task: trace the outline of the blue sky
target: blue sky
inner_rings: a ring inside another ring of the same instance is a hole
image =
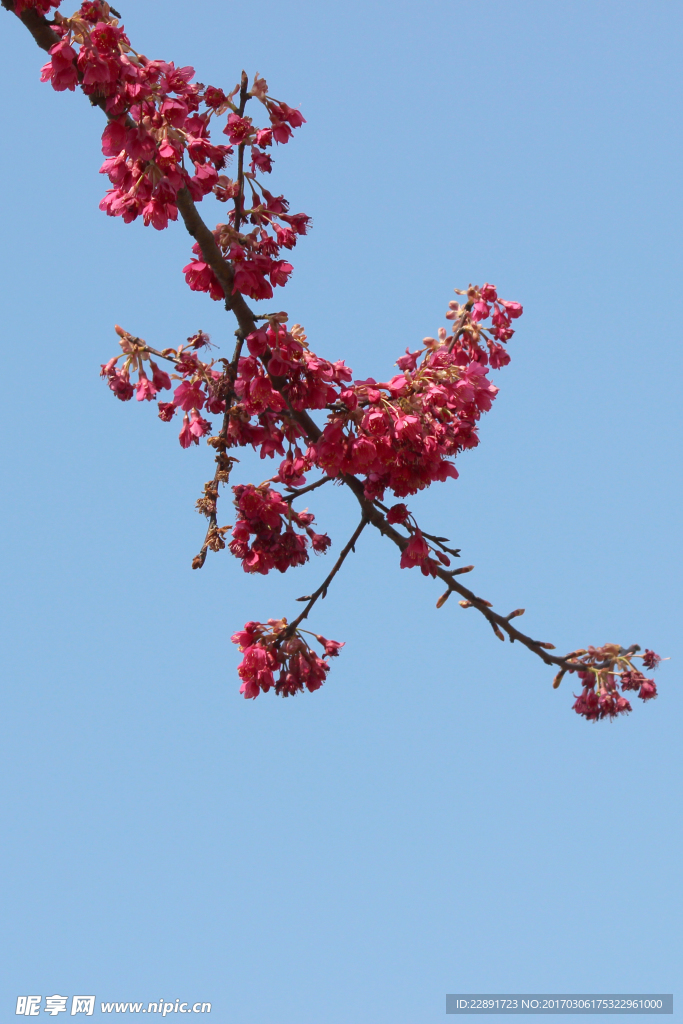
[[[180,225],[159,233],[99,213],[102,116],[81,95],[57,94],[37,80],[44,56],[4,11],[5,203],[2,220],[7,428],[2,499],[3,861],[5,935],[0,1000],[8,1020],[21,993],[96,993],[99,1000],[207,1000],[215,1020],[254,1024],[421,1024],[443,1018],[446,992],[675,992],[680,976],[681,461],[680,457],[681,7],[658,0],[410,2],[184,4],[171,0],[121,9],[131,40],[145,54],[195,66],[199,80],[230,88],[244,66],[308,119],[292,144],[277,151],[273,184],[315,223],[294,254],[295,273],[279,299],[319,353],[383,380],[404,348],[437,331],[454,288],[488,280],[525,307],[479,449],[460,458],[460,477],[410,501],[425,528],[449,535],[476,569],[467,582],[502,610],[526,606],[525,627],[563,650],[610,641],[646,645],[671,658],[659,671],[660,697],[621,722],[591,725],[572,713],[571,681],[552,691],[552,673],[525,650],[498,642],[484,622],[452,601],[436,612],[437,584],[399,566],[396,550],[369,533],[312,620],[315,629],[347,643],[321,692],[289,700],[240,698],[230,634],[247,620],[289,615],[327,570],[322,559],[276,578],[249,578],[226,553],[191,572],[203,525],[192,506],[212,468],[208,449],[184,452],[150,407],[116,402],[97,375],[116,349],[115,322],[159,347],[177,344],[201,327],[228,346],[234,327],[218,304],[188,291],[180,274],[191,246]],[[339,550],[356,525],[353,497],[323,488],[309,504]],[[245,453],[241,479],[261,481],[264,467]],[[223,210],[206,200],[202,212],[212,224]]]

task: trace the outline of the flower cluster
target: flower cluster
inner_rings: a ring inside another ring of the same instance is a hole
[[[451,460],[461,451],[478,445],[476,426],[482,413],[489,410],[498,390],[487,378],[488,363],[497,368],[510,360],[507,353],[492,335],[506,342],[512,334],[508,318],[521,316],[522,308],[518,303],[498,302],[495,287],[487,284],[481,289],[470,287],[467,301],[462,307],[451,301],[447,317],[455,321],[450,337],[442,327],[437,338],[424,338],[423,347],[398,359],[397,364],[402,373],[383,384],[371,378],[357,382],[342,392],[338,409],[331,415],[319,441],[313,447],[313,461],[330,476],[347,473],[365,476],[365,496],[381,500],[387,488],[400,498],[459,474]],[[492,316],[494,324],[488,332],[481,322]],[[507,322],[508,327],[496,326],[496,319]],[[485,294],[494,308],[483,300]],[[489,352],[481,345],[485,339]]]
[[[14,7],[14,12],[18,17],[26,10],[34,10],[38,15],[45,16],[49,13],[52,8],[57,9],[60,5],[62,0],[15,0]]]
[[[175,389],[170,402],[158,401],[159,418],[168,423],[179,410],[184,413],[179,439],[181,446],[186,449],[192,444],[198,444],[200,438],[210,433],[211,425],[200,413],[205,408],[212,413],[222,413],[225,409],[225,401],[220,394],[223,381],[222,374],[209,363],[201,361],[195,351],[209,344],[210,338],[201,331],[187,340],[187,345],[158,352],[148,347],[143,339],[136,338],[117,325],[115,329],[119,335],[122,353],[101,366],[101,375],[117,398],[127,402],[135,394],[138,401],[153,401],[162,390],[171,390],[174,380],[181,381]],[[172,363],[177,372],[170,375],[160,368],[154,360],[153,355]],[[137,383],[131,382],[131,372],[137,373]],[[117,367],[118,359],[124,359],[121,367]],[[148,362],[150,377],[144,367]]]
[[[279,256],[282,248],[293,249],[299,236],[307,233],[310,218],[304,214],[289,214],[289,204],[282,195],[275,197],[259,183],[255,173],[244,171],[243,178],[251,190],[251,205],[244,209],[240,200],[229,213],[229,224],[218,224],[213,235],[224,260],[232,265],[234,277],[232,293],[238,292],[256,300],[273,298],[273,287],[286,285],[293,270],[292,264]],[[187,284],[194,291],[207,292],[216,302],[224,298],[224,292],[214,272],[204,260],[200,247],[196,242],[192,249],[194,256],[189,264],[183,268]],[[217,197],[225,202],[230,198],[239,200],[240,194],[239,184],[221,176],[214,191]],[[239,230],[240,220],[246,220],[254,227],[248,232]]]
[[[299,236],[306,234],[310,218],[304,214],[290,214],[286,198],[272,195],[259,181],[258,175],[272,170],[271,145],[288,143],[294,129],[305,123],[301,113],[269,95],[266,81],[256,74],[251,90],[244,81],[227,95],[222,89],[193,82],[194,68],[150,59],[134,50],[123,27],[103,0],[86,0],[71,18],[56,17],[55,31],[61,36],[40,76],[58,91],[74,90],[78,84],[87,95],[103,101],[109,120],[101,138],[106,159],[101,169],[113,184],[99,206],[110,216],[121,216],[127,224],[141,216],[145,224],[161,230],[178,217],[178,192],[185,188],[196,203],[212,192],[220,202],[234,201],[226,224],[217,225],[216,236],[224,256],[234,267],[234,291],[258,299],[272,297],[274,285],[284,285],[294,268],[279,255],[282,248],[292,250]],[[195,257],[183,270],[192,290],[207,291],[214,299],[224,299],[223,290],[195,244]],[[267,124],[261,128],[244,115],[244,106],[251,97],[259,100],[265,109]],[[240,157],[236,181],[220,174],[237,148]],[[211,141],[211,120],[218,117],[227,141],[216,144]],[[39,13],[46,13],[48,4],[38,0]],[[245,149],[251,154],[248,169],[244,167]],[[245,184],[250,188],[250,203],[245,202]],[[251,230],[239,231],[246,221]]]
[[[256,698],[260,692],[267,692],[273,687],[278,695],[286,697],[306,689],[312,692],[320,688],[325,681],[330,664],[312,650],[299,629],[287,624],[287,619],[269,619],[267,623],[248,622],[243,629],[232,636],[232,640],[243,654],[243,659],[237,669],[242,682],[240,692],[247,698]],[[311,633],[322,646],[326,657],[336,656],[344,644]]]
[[[340,398],[339,388],[352,378],[352,372],[341,359],[333,364],[309,351],[305,333],[297,323],[288,332],[281,323],[275,321],[246,337],[249,356],[240,359],[235,389],[245,411],[250,414],[258,413],[266,405],[276,413],[288,407],[297,412],[323,409]]]
[[[623,694],[632,690],[644,702],[657,697],[657,689],[654,680],[646,678],[633,664],[633,658],[641,658],[644,669],[655,670],[662,658],[647,648],[643,655],[636,654],[633,649],[625,650],[614,643],[598,648],[589,647],[587,651],[576,651],[572,657],[572,662],[578,660],[583,667],[576,671],[584,687],[573,706],[575,712],[588,720],[596,721],[607,718],[612,719],[632,711],[631,703]]]
[[[248,355],[238,357],[233,375],[199,359],[195,350],[209,341],[201,331],[185,346],[156,353],[175,364],[173,378],[181,381],[169,402],[159,402],[159,417],[168,422],[179,409],[185,413],[179,442],[187,448],[212,429],[201,412],[226,413],[226,395],[231,399],[226,430],[226,446],[251,445],[263,457],[283,457],[275,478],[290,487],[305,485],[306,475],[314,466],[328,478],[355,473],[363,478],[366,497],[379,501],[388,487],[401,497],[458,474],[452,460],[460,451],[477,445],[476,424],[483,412],[489,409],[498,389],[487,379],[486,353],[477,347],[484,331],[480,322],[472,319],[482,294],[496,295],[492,285],[470,289],[465,307],[452,303],[459,315],[450,338],[442,327],[438,339],[427,339],[423,348],[398,361],[404,371],[384,385],[371,379],[350,383],[352,372],[341,359],[333,363],[311,352],[300,324],[290,328],[275,318],[246,338]],[[171,387],[171,378],[150,358],[153,351],[143,342],[117,327],[125,360],[117,370],[117,356],[101,368],[113,392],[121,399],[152,400],[160,389]],[[434,561],[419,529],[411,529],[411,541],[402,555],[401,566],[420,565],[423,571],[434,575]],[[281,561],[255,558],[242,523],[231,547],[243,560],[249,547],[250,571],[267,572]],[[327,423],[316,439],[307,437],[295,414],[328,409]],[[295,543],[290,528],[288,564],[300,564],[305,558],[305,538]],[[131,384],[130,369],[138,370],[137,385]],[[150,361],[151,380],[143,366],[145,359]],[[510,303],[517,315],[522,314],[520,305]],[[443,565],[449,561],[437,552]]]
[[[245,572],[266,575],[273,567],[283,573],[289,568],[304,564],[308,559],[307,547],[310,543],[314,551],[320,553],[325,552],[331,543],[328,535],[315,533],[311,528],[315,516],[306,511],[297,513],[291,508],[291,502],[284,501],[281,494],[266,483],[258,487],[251,485],[238,485],[233,488],[238,518],[232,529],[232,540],[229,545],[230,551],[241,560]],[[306,533],[297,533],[293,526],[303,529]]]
[[[342,359],[332,363],[310,351],[302,327],[295,325],[289,330],[275,318],[245,339],[249,354],[239,358],[232,386],[234,398],[227,432],[232,445],[251,444],[263,457],[284,456],[276,478],[292,487],[305,483],[305,473],[315,466],[329,478],[351,473],[364,477],[365,493],[370,499],[381,499],[387,487],[401,497],[458,474],[452,460],[460,451],[478,445],[476,425],[483,412],[489,410],[498,390],[487,378],[486,352],[478,346],[485,330],[472,317],[480,294],[495,292],[489,284],[482,289],[470,288],[470,308],[456,306],[460,318],[450,338],[442,327],[438,339],[428,338],[423,348],[397,360],[403,372],[386,383],[378,383],[372,378],[350,384],[352,372]],[[225,375],[181,348],[164,350],[162,357],[173,359],[184,380],[176,390],[171,403],[159,403],[161,419],[171,419],[178,406],[192,417],[184,433],[202,437],[199,413],[204,406],[212,413],[225,411]],[[318,438],[301,450],[296,443],[305,433],[290,413],[314,411],[329,408],[328,421]],[[133,388],[129,380],[129,359],[118,372],[113,359],[103,369],[115,394],[124,400],[133,396]],[[155,379],[144,381],[136,386],[138,399],[154,397]],[[508,302],[519,316],[522,306]],[[122,345],[136,342],[129,334]]]
[[[202,411],[225,414],[224,439],[209,438],[214,447],[228,448],[251,445],[262,457],[282,457],[276,474],[270,479],[293,489],[306,485],[306,474],[316,467],[326,479],[354,473],[363,478],[366,497],[378,502],[389,487],[400,497],[458,474],[451,460],[459,451],[478,444],[475,425],[498,391],[487,377],[486,351],[480,345],[487,332],[475,315],[483,316],[481,296],[496,297],[494,286],[470,287],[463,307],[452,301],[447,316],[458,313],[450,337],[442,327],[437,338],[426,338],[422,348],[397,360],[402,374],[381,385],[370,379],[351,383],[352,372],[341,359],[333,363],[310,351],[304,331],[297,323],[288,330],[282,313],[246,337],[247,354],[237,358],[233,367],[221,370],[199,358],[196,351],[207,346],[210,339],[201,331],[177,348],[157,351],[117,326],[122,354],[101,367],[111,389],[119,399],[153,400],[160,390],[175,387],[171,400],[158,402],[160,419],[170,421],[178,410],[184,414],[179,440],[187,448],[212,430]],[[298,513],[267,482],[259,487],[241,485],[233,489],[238,513],[229,547],[247,572],[266,574],[275,567],[281,572],[308,561],[308,546],[323,553],[331,543],[327,536],[311,530],[312,514]],[[439,565],[449,566],[449,556],[429,543],[402,503],[387,511],[388,522],[406,526],[409,536],[400,558],[401,568],[419,567],[424,575],[435,576]],[[327,409],[327,423],[316,439],[307,436],[295,414]],[[214,523],[218,487],[215,480],[197,506],[211,518],[215,545],[224,546]],[[153,360],[152,355],[171,361],[175,372],[168,376]],[[523,311],[517,303],[497,304],[496,308],[511,307],[516,317]],[[137,383],[131,382],[131,371],[137,372]]]
[[[111,216],[122,216],[127,224],[142,215],[145,224],[161,229],[177,217],[177,192],[186,187],[196,201],[212,191],[233,147],[210,144],[209,123],[214,108],[207,104],[205,87],[192,82],[195,69],[157,60],[152,61],[137,53],[106,2],[87,0],[70,19],[58,17],[55,29],[63,38],[49,50],[51,59],[42,70],[41,80],[50,82],[57,91],[74,90],[79,83],[86,94],[104,100],[109,120],[102,136],[102,150],[107,159],[100,170],[108,175],[113,186],[99,206]],[[190,173],[185,166],[185,156],[194,172]]]

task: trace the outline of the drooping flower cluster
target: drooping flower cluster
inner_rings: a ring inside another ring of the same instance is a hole
[[[260,692],[267,692],[273,687],[278,695],[285,697],[301,692],[306,689],[312,692],[320,688],[325,681],[329,666],[328,662],[315,653],[304,638],[302,631],[288,624],[285,618],[277,620],[269,619],[267,623],[248,622],[243,629],[232,636],[232,642],[236,644],[244,656],[237,670],[242,681],[240,692],[247,698],[256,698]],[[326,657],[336,656],[344,644],[311,633],[322,646]]]
[[[271,298],[275,285],[284,285],[293,269],[290,262],[279,258],[282,247],[291,251],[300,235],[306,234],[310,218],[304,214],[290,214],[286,198],[272,195],[259,181],[258,174],[271,173],[271,145],[287,143],[304,119],[301,113],[269,95],[266,81],[257,75],[250,90],[244,82],[227,95],[222,89],[193,82],[194,68],[147,58],[136,51],[108,4],[99,0],[86,0],[71,18],[57,17],[54,29],[62,38],[50,50],[50,60],[42,69],[41,78],[58,91],[74,90],[78,84],[87,95],[104,100],[109,121],[102,135],[102,148],[106,159],[100,171],[107,174],[113,186],[99,205],[109,216],[121,216],[127,224],[142,215],[144,223],[160,230],[178,218],[178,192],[186,187],[195,203],[211,192],[221,201],[234,201],[226,224],[217,225],[216,237],[226,260],[234,267],[234,291],[256,299]],[[223,290],[195,244],[195,257],[183,270],[192,290],[207,291],[214,299],[224,299]],[[243,113],[246,101],[256,97],[265,109],[268,123],[261,128]],[[237,147],[240,164],[236,181],[220,174]],[[218,118],[228,144],[211,142],[211,119]],[[243,164],[245,149],[251,155],[248,169]],[[245,186],[249,186],[250,200],[245,200]],[[251,230],[239,230],[247,222]]]
[[[595,721],[607,718],[612,719],[632,711],[631,702],[622,694],[632,691],[645,702],[658,696],[654,680],[646,678],[642,672],[633,665],[633,658],[641,658],[644,668],[654,670],[662,659],[648,648],[642,656],[631,650],[625,650],[614,643],[598,648],[589,647],[586,651],[578,651],[572,656],[572,662],[577,661],[586,668],[577,669],[577,674],[583,685],[582,693],[576,698],[573,709],[587,720]]]
[[[104,99],[109,121],[102,135],[102,150],[107,159],[100,170],[108,175],[113,186],[99,206],[111,216],[122,216],[127,224],[142,215],[144,222],[160,230],[177,217],[177,191],[186,186],[196,202],[213,189],[233,147],[210,144],[208,128],[213,109],[205,103],[205,88],[191,82],[195,69],[149,59],[135,52],[126,33],[106,3],[88,1],[69,19],[60,18],[54,29],[63,37],[50,51],[51,60],[42,68],[42,81],[50,81],[57,91],[74,90],[79,83],[86,94]],[[184,156],[195,170],[192,175],[185,167]]]
[[[274,196],[259,184],[255,174],[244,172],[244,178],[251,190],[251,205],[240,211],[243,220],[247,220],[253,227],[250,232],[239,231],[237,208],[230,211],[228,224],[219,224],[214,231],[214,237],[224,259],[232,265],[234,273],[233,293],[238,292],[256,300],[273,298],[273,287],[286,285],[293,270],[292,263],[279,258],[281,248],[294,249],[298,236],[306,234],[310,219],[306,214],[288,214],[289,205],[283,196]],[[224,298],[223,290],[213,271],[204,260],[199,246],[196,242],[192,248],[195,257],[183,269],[187,283],[192,290],[206,292],[217,302]],[[214,191],[218,199],[225,201],[239,196],[239,185],[221,176]]]
[[[170,402],[158,401],[159,418],[168,423],[179,410],[184,413],[179,439],[181,446],[186,449],[192,444],[198,444],[200,438],[209,434],[212,425],[200,413],[205,408],[212,413],[224,413],[225,401],[220,394],[223,379],[221,373],[213,368],[213,363],[202,362],[195,352],[210,343],[209,337],[201,331],[187,340],[187,345],[174,349],[168,348],[160,352],[150,349],[143,340],[135,337],[117,326],[122,353],[101,366],[101,375],[117,398],[127,402],[135,394],[138,401],[153,401],[162,390],[171,390],[173,380],[180,381]],[[151,355],[171,362],[177,372],[170,375],[159,367]],[[138,374],[135,385],[131,380],[131,371]],[[122,367],[117,367],[118,359],[123,359]],[[145,363],[149,364],[150,378],[145,368]]]
[[[258,487],[251,485],[238,485],[233,488],[238,518],[232,529],[232,540],[229,546],[231,552],[241,560],[245,572],[266,575],[273,567],[283,573],[289,568],[304,564],[308,559],[307,547],[310,543],[314,551],[321,553],[326,551],[331,542],[327,535],[315,533],[311,528],[315,516],[307,511],[296,513],[291,506],[291,502],[284,501],[281,494],[266,483]],[[305,533],[296,533],[295,526],[303,529]]]

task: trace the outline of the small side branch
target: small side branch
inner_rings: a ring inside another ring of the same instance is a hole
[[[304,494],[309,492],[319,487],[328,482],[333,478],[326,476],[318,480],[301,488],[295,489],[289,489],[288,493],[283,497],[286,502],[291,502]]]
[[[237,233],[243,218],[244,204],[244,161],[245,143],[240,143],[238,149],[238,170],[237,175],[238,193],[234,202],[234,228]],[[249,98],[248,89],[248,79],[245,71],[243,70],[241,76],[240,101],[238,113],[239,117],[243,117],[246,104]]]
[[[463,330],[471,310],[474,304],[472,300],[468,300],[462,308],[463,310],[458,320],[454,325],[453,330],[453,336],[448,349],[449,353],[452,352],[459,337]]]
[[[556,666],[566,671],[575,671],[581,668],[573,659],[575,652],[563,656],[553,655],[554,645],[535,640],[518,630],[512,623],[511,619],[516,617],[515,612],[506,618],[493,610],[489,602],[481,598],[458,582],[455,577],[468,569],[462,570],[447,570],[440,566],[435,566],[435,573],[446,585],[448,589],[439,602],[439,606],[443,605],[448,594],[455,592],[465,599],[463,607],[474,607],[486,618],[496,635],[502,640],[507,636],[511,642],[518,641],[549,665]],[[403,552],[410,542],[410,538],[403,535],[390,524],[374,503],[366,498],[362,483],[355,477],[347,475],[342,478],[347,486],[352,490],[369,522],[381,533],[389,539]],[[517,609],[516,614],[520,614],[521,610]]]
[[[325,598],[330,584],[344,562],[349,553],[355,548],[355,544],[369,521],[365,513],[349,541],[341,552],[337,561],[329,574],[318,589],[311,595],[297,600],[308,600],[306,606],[300,614],[288,627],[288,632],[290,636],[307,616],[314,605],[319,598]]]

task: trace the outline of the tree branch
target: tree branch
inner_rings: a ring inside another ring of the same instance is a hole
[[[308,600],[308,604],[301,613],[288,627],[287,634],[292,635],[298,626],[308,615],[313,606],[320,597],[325,598],[329,585],[341,567],[347,556],[354,547],[357,540],[368,522],[368,517],[364,514],[360,522],[349,541],[343,549],[331,571],[318,589],[311,595],[297,600]]]
[[[30,8],[25,10],[18,17],[31,34],[39,47],[48,53],[50,48],[60,41],[60,37],[54,32],[50,23],[44,16],[38,15],[34,9]],[[3,7],[9,12],[15,14],[14,0],[0,0]]]
[[[571,660],[574,652],[564,656],[551,655],[549,651],[554,649],[554,645],[535,640],[519,631],[511,622],[509,617],[505,617],[494,611],[489,603],[461,584],[454,577],[463,570],[447,570],[437,565],[435,573],[448,587],[447,593],[455,592],[461,595],[467,603],[465,607],[471,606],[477,609],[487,620],[499,638],[504,639],[502,633],[506,633],[511,642],[519,641],[548,665],[556,666],[566,671],[573,671],[580,667]],[[383,535],[389,539],[403,552],[410,542],[410,538],[402,535],[386,520],[384,516],[365,495],[363,485],[355,476],[344,476],[344,481],[354,493],[368,521]]]
[[[315,489],[330,481],[333,478],[326,476],[310,484],[298,489],[290,489],[290,493],[286,494],[283,499],[287,502],[291,502],[302,495]]]

